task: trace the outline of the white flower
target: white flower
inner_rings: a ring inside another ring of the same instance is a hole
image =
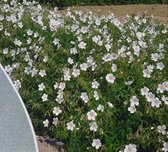
[[[31,58],[28,62],[28,65],[32,67],[33,61]]]
[[[72,72],[72,74],[75,78],[76,77],[80,75],[80,70],[75,68],[74,68]]]
[[[163,134],[164,136],[166,133],[166,126],[164,125],[160,126],[157,127],[158,132]]]
[[[155,54],[151,54],[151,59],[156,62],[156,60],[157,62],[159,58],[159,54],[157,53],[153,53]]]
[[[13,69],[12,68],[10,65],[6,65],[8,66],[5,66],[5,70],[7,73],[11,73]]]
[[[99,35],[97,36],[92,37],[92,41],[96,43],[97,44],[99,40],[100,42],[101,37]]]
[[[55,100],[60,104],[64,101],[63,94],[64,92],[62,90],[58,90],[56,99]]]
[[[136,110],[135,106],[130,106],[129,108],[128,106],[128,111],[131,113],[135,113],[136,111]]]
[[[161,102],[158,98],[154,98],[151,102],[151,106],[154,107],[159,108],[161,104]]]
[[[17,90],[19,90],[21,87],[21,82],[19,80],[15,80],[17,81],[14,81],[14,85]]]
[[[48,60],[48,56],[44,56],[43,61],[45,64]]]
[[[97,110],[103,112],[104,110],[104,106],[100,104],[99,104],[97,108]]]
[[[103,44],[103,41],[99,41],[98,44],[100,46],[104,45]]]
[[[96,115],[97,117],[97,113],[93,110],[91,110],[91,111],[87,113],[88,120],[93,120],[94,122]]]
[[[4,16],[2,15],[0,15],[0,21],[3,21],[4,20]]]
[[[106,80],[110,83],[114,83],[115,79],[116,79],[114,75],[112,74],[107,74],[106,76]]]
[[[106,50],[109,52],[112,46],[112,44],[107,43],[105,46]]]
[[[64,90],[66,85],[64,82],[62,82],[60,83],[58,88],[61,90]]]
[[[145,35],[145,33],[139,32],[137,32],[136,35],[139,40],[141,40]],[[139,18],[139,17],[140,16],[136,16],[135,18],[137,22]]]
[[[106,62],[114,60],[113,59],[113,58],[112,54],[108,53],[106,55],[105,54],[103,58],[102,59]]]
[[[147,101],[150,102],[154,100],[155,98],[155,94],[154,94],[151,92],[149,92],[146,96]]]
[[[55,125],[57,125],[58,121],[58,120],[57,116],[56,118],[53,118],[53,122],[51,122]]]
[[[167,106],[168,104],[168,97],[166,97],[164,95],[162,96],[162,100]]]
[[[136,96],[132,96],[130,100],[131,104],[131,106],[138,106],[139,104],[139,100]]]
[[[167,91],[168,91],[168,81],[166,81],[162,84],[164,85],[164,90]]]
[[[77,54],[78,53],[76,48],[71,48],[70,51],[71,54]]]
[[[150,78],[153,71],[154,67],[153,65],[148,65],[146,69],[143,70],[143,76],[149,78]]]
[[[27,63],[30,59],[30,55],[27,53],[24,58],[24,59]]]
[[[112,72],[115,72],[117,69],[117,65],[116,64],[112,64],[112,68],[111,66]]]
[[[94,61],[93,62],[93,58],[94,57],[90,56],[88,57],[87,58],[87,63],[89,67],[93,65]]]
[[[59,45],[59,39],[55,38],[53,41],[54,45]]]
[[[30,38],[27,39],[27,44],[30,44],[32,41],[32,39]]]
[[[57,49],[59,49],[61,46],[59,39],[55,38],[53,42],[56,47],[57,45]]]
[[[42,98],[43,103],[44,102],[48,100],[48,95],[44,93],[41,98]]]
[[[38,85],[38,89],[39,91],[43,91],[45,89],[45,85],[42,83]]]
[[[48,119],[47,119],[44,121],[43,122],[44,127],[48,127],[49,123]]]
[[[100,140],[98,139],[93,139],[92,146],[93,147],[95,147],[95,149],[99,149],[102,145]]]
[[[108,102],[108,106],[111,108],[115,107],[114,106],[111,102]]]
[[[82,92],[80,97],[86,104],[89,100],[89,98],[86,92]]]
[[[96,18],[95,24],[98,26],[101,25],[101,22],[99,18]]]
[[[57,117],[61,112],[62,114],[62,109],[61,111],[60,107],[54,107],[53,110],[53,115],[54,113]]]
[[[154,65],[148,65],[147,68],[148,69],[152,72],[154,68]]]
[[[90,123],[89,124],[91,132],[92,131],[96,132],[98,127],[96,122],[92,122]]]
[[[16,46],[21,46],[22,44],[22,42],[20,40],[16,39],[15,38],[14,43]]]
[[[64,77],[65,82],[66,81],[70,81],[71,76],[70,73],[70,69],[69,68],[65,68],[63,69]]]
[[[78,41],[81,42],[83,39],[81,34],[77,36]]]
[[[94,95],[92,96],[96,99],[94,100],[99,100],[99,96],[97,91],[94,91]]]
[[[144,69],[143,72],[143,76],[149,78],[151,77],[151,73],[153,73],[148,69]]]
[[[125,85],[129,86],[135,81],[133,80],[129,80],[131,81],[127,81],[126,80]]]
[[[168,33],[167,32],[167,29],[163,29],[162,32],[164,34]]]
[[[163,145],[162,151],[167,152],[168,152],[168,142],[164,142]]]
[[[136,56],[139,56],[141,49],[139,45],[135,45],[134,43],[133,47],[134,53]]]
[[[39,33],[37,32],[34,33],[34,38],[37,38],[39,35]]]
[[[73,131],[76,126],[73,122],[73,121],[69,122],[67,124],[67,130],[69,130]]]
[[[6,29],[4,34],[6,35],[4,36],[10,36],[10,34]],[[16,44],[14,45],[17,45],[17,41]],[[20,45],[20,44],[19,43],[19,45]]]
[[[73,59],[69,57],[68,59],[68,63],[71,64],[75,63],[74,62]]]
[[[125,152],[137,152],[137,149],[135,144],[128,144],[130,145],[126,145],[124,151]]]
[[[97,89],[98,89],[98,88],[100,84],[95,80],[92,82],[92,88]]]
[[[86,71],[88,67],[88,64],[86,63],[82,63],[84,64],[80,64],[80,68],[82,71]]]
[[[158,92],[163,93],[165,91],[165,87],[164,84],[159,84],[157,90]]]
[[[39,73],[40,76],[43,77],[46,75],[46,71],[44,70],[40,70]]]
[[[86,49],[86,43],[82,41],[82,42],[79,43],[78,46],[80,49]]]
[[[163,63],[164,62],[159,62],[158,64],[157,62],[157,67],[156,68],[160,70],[163,70],[165,66]]]
[[[27,30],[27,35],[30,36],[33,34],[33,31],[30,29]]]
[[[54,87],[54,89],[57,89],[59,85],[57,82],[55,82]]]
[[[31,76],[34,77],[38,72],[38,70],[34,68],[31,70]]]
[[[8,54],[9,50],[8,48],[4,48],[3,50],[3,54]]]
[[[22,22],[18,22],[18,27],[22,28],[23,27],[23,23]]]
[[[144,96],[145,95],[146,96],[149,92],[149,88],[145,87],[144,87],[142,88],[141,89],[141,95]]]
[[[139,45],[143,48],[147,48],[148,46],[146,42],[142,41],[138,41]]]
[[[167,29],[166,28],[162,30],[162,33],[165,34],[167,33]]]

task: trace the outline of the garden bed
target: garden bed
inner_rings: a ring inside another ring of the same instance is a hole
[[[0,33],[5,36],[0,38],[0,61],[4,66],[19,91],[28,110],[37,134],[43,136],[47,135],[51,138],[63,142],[65,151],[95,151],[99,149],[101,151],[119,151],[130,152],[130,148],[133,152],[140,151],[151,151],[166,151],[168,146],[167,138],[168,98],[168,81],[167,77],[168,53],[168,40],[167,35],[168,31],[167,26],[144,15],[134,15],[128,16],[121,21],[111,13],[104,15],[97,15],[91,12],[76,11],[72,8],[61,12],[56,9],[45,9],[39,5],[28,2],[21,4],[14,1],[10,5],[6,4],[1,4],[1,27]],[[108,10],[113,10],[111,5]],[[94,11],[93,7],[89,8]],[[99,12],[106,13],[100,10]]]

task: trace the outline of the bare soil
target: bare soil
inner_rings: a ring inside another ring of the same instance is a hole
[[[138,15],[143,15],[146,11],[147,16],[152,17],[155,19],[156,19],[163,22],[164,23],[168,24],[168,4],[166,5],[152,4],[154,5],[144,5],[140,4],[142,5],[120,5],[116,6],[112,5],[100,6],[75,6],[74,9],[79,10],[88,11],[92,11],[93,13],[97,13],[99,15],[104,15],[109,13],[110,12],[114,13],[114,15],[122,19],[127,15],[137,14]]]
[[[47,137],[45,137],[37,136],[37,140],[39,151],[40,152],[64,152],[63,146],[64,146],[62,142],[59,142],[53,139],[51,139]]]
[[[122,19],[128,14],[128,15],[135,14],[144,14],[145,11],[147,15],[147,16],[152,17],[153,15],[153,18],[158,20],[168,25],[168,5],[160,5],[156,4],[154,5],[128,5],[112,6],[114,5],[106,6],[75,6],[74,9],[78,10],[89,11],[93,11],[91,12],[96,13],[99,15],[104,15],[109,13],[110,12],[114,13],[116,16]],[[38,144],[39,148],[39,152],[64,152],[62,145],[54,140],[44,137],[37,137]]]

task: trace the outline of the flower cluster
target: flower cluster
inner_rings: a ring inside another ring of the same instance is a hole
[[[36,2],[11,0],[11,1],[6,0],[0,3],[0,32],[2,36],[0,39],[0,61],[9,75],[11,76],[15,86],[22,96],[29,112],[36,130],[41,134],[48,133],[59,140],[66,141],[67,145],[67,151],[85,151],[89,150],[135,152],[139,149],[142,151],[168,151],[167,135],[168,85],[167,69],[168,61],[168,40],[167,36],[168,32],[168,28],[164,25],[156,22],[143,16],[129,16],[123,21],[121,21],[111,13],[99,16],[89,11],[85,12],[69,8],[65,11],[61,12],[57,9],[44,8]],[[154,132],[151,127],[156,129]]]
[[[128,107],[128,111],[130,111],[130,113],[134,113],[136,110],[136,106],[140,105],[139,104],[139,100],[136,96],[132,96],[130,100],[131,104],[129,108]]]

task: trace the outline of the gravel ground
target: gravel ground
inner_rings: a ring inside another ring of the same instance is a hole
[[[168,25],[168,5],[125,5],[115,6],[109,5],[111,6],[75,6],[74,9],[86,11],[91,11],[100,15],[103,14],[107,14],[109,11],[113,13],[117,16],[122,19],[128,14],[128,15],[135,14],[144,14],[144,12],[147,12],[147,15],[150,16],[152,15],[154,18],[155,19],[159,20]],[[64,152],[62,145],[54,140],[44,137],[39,137],[38,135],[37,139],[39,148],[39,152]]]

